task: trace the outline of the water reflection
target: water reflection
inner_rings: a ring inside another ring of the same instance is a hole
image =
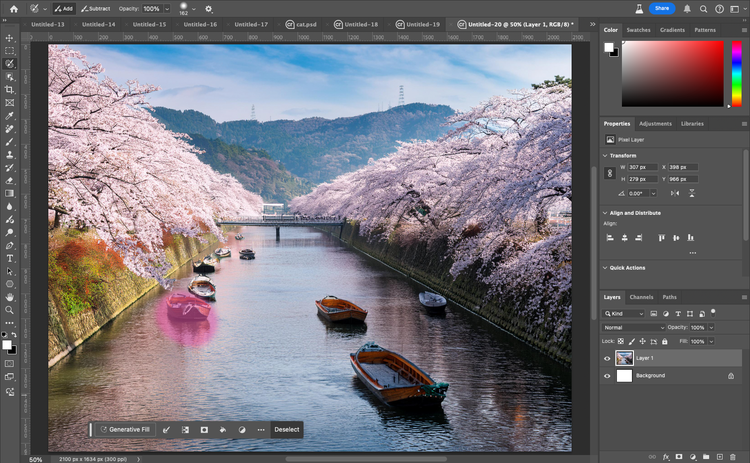
[[[245,241],[229,240],[233,258],[225,259],[212,277],[217,287],[217,298],[205,323],[180,323],[167,319],[162,302],[170,293],[156,288],[49,371],[49,447],[50,451],[221,450],[300,451],[569,451],[571,447],[571,400],[570,371],[471,313],[449,304],[444,314],[428,313],[417,300],[422,286],[314,229],[292,228],[282,230],[280,242],[276,242],[274,228],[244,228]],[[451,383],[441,410],[425,414],[402,411],[383,404],[355,377],[348,356],[367,341],[373,341],[408,358],[438,381]],[[304,420],[306,438],[270,441],[178,440],[105,440],[85,438],[88,421],[145,421],[168,420]],[[350,300],[369,311],[364,325],[331,324],[318,316],[314,301],[327,294]],[[194,274],[188,264],[173,275],[176,291],[183,291]],[[256,249],[257,259],[246,261],[238,259],[239,248]]]
[[[444,410],[440,407],[421,410],[417,409],[404,409],[388,406],[375,397],[355,375],[351,382],[351,387],[358,394],[360,398],[377,412],[381,425],[385,429],[397,429],[401,440],[399,444],[403,449],[396,448],[392,450],[435,451],[435,442],[449,443],[452,439],[452,433],[453,429]]]
[[[360,338],[367,333],[367,324],[366,323],[334,323],[327,320],[321,315],[318,312],[317,316],[320,321],[325,327],[327,336],[334,336],[340,338],[350,338],[348,339]]]

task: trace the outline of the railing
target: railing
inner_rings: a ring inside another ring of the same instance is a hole
[[[319,226],[323,225],[328,226],[342,226],[345,220],[334,216],[311,217],[286,215],[287,216],[259,216],[239,217],[220,220],[216,221],[218,225],[234,225],[257,226]]]

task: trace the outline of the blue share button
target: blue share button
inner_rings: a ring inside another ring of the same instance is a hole
[[[649,13],[656,15],[670,15],[674,13],[676,9],[674,4],[667,2],[659,2],[655,3],[651,3],[649,6]]]

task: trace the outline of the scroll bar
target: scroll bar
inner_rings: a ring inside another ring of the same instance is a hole
[[[745,149],[743,152],[743,239],[746,243],[750,238],[750,211],[748,205],[748,199],[750,196],[750,150]]]
[[[447,462],[447,457],[441,456],[287,456],[284,461],[291,463],[383,463],[438,463]]]
[[[743,225],[742,260],[742,277],[750,276],[750,245],[749,241],[750,237],[750,204],[748,203],[750,200],[750,150],[746,149],[743,152],[743,196],[742,203]]]
[[[598,241],[597,237],[598,227],[597,227],[599,220],[597,202],[598,195],[597,184],[597,167],[593,165],[591,173],[591,205],[590,209],[591,217],[590,243],[591,247],[590,251],[591,285],[591,312],[592,320],[597,320],[597,313],[598,293],[597,280],[599,264],[597,258],[597,247]]]

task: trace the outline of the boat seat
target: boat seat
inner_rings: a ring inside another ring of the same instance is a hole
[[[363,363],[361,365],[368,375],[384,387],[397,387],[412,386],[416,384],[408,377],[407,378],[384,363]]]

